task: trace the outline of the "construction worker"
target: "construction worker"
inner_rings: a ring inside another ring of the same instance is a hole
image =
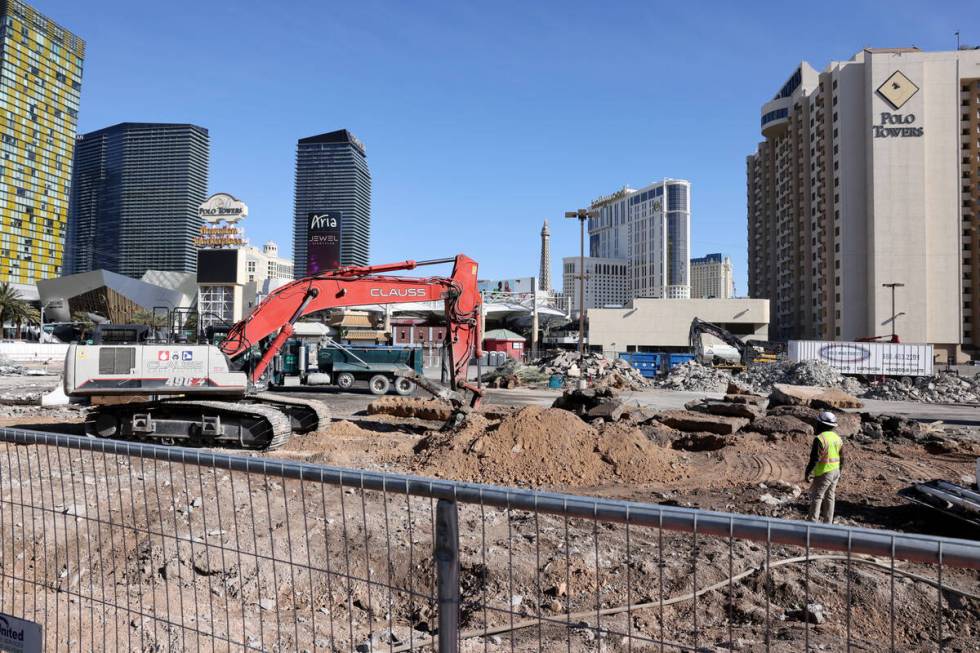
[[[827,523],[833,523],[836,487],[840,477],[840,471],[843,464],[842,439],[834,430],[837,424],[836,416],[827,410],[818,415],[818,421],[827,428],[816,435],[812,444],[809,461],[804,474],[805,481],[812,481],[810,492],[810,505],[808,519],[817,522],[820,518]]]

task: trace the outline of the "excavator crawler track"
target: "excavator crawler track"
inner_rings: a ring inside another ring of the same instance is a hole
[[[189,446],[236,446],[250,449],[269,450],[279,448],[291,437],[293,430],[290,416],[273,406],[255,402],[211,401],[192,401],[180,399],[101,406],[90,412],[86,422],[86,431],[90,436]]]
[[[251,396],[250,400],[274,407],[289,416],[292,422],[292,430],[296,433],[302,434],[319,431],[327,428],[330,422],[330,412],[328,407],[324,402],[314,399],[305,399],[288,396],[273,392],[262,392]]]

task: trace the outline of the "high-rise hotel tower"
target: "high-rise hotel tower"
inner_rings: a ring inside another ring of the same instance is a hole
[[[77,123],[85,44],[83,40],[19,0],[0,0],[0,148],[3,156],[0,160],[0,282],[30,285],[40,279],[57,276],[62,272],[63,248],[68,216],[69,190]]]

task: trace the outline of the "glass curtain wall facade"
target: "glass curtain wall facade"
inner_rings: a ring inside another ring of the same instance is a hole
[[[330,211],[341,211],[341,265],[367,265],[369,261],[371,204],[371,175],[366,160],[366,153],[363,143],[347,130],[340,130],[298,140],[295,179],[294,228],[294,273],[297,278],[306,277],[308,266],[309,214]]]
[[[597,199],[590,206],[595,215],[589,219],[589,249],[591,257],[625,259],[627,263],[627,287],[629,298],[645,297],[662,298],[686,298],[690,296],[690,183],[683,180],[666,179],[637,190],[626,187],[608,196]]]
[[[59,276],[62,272],[65,233],[68,220],[69,190],[78,113],[85,45],[84,41],[18,0],[0,0],[0,148],[4,157],[0,161],[0,282],[28,284],[41,279]]]
[[[205,128],[187,124],[123,123],[77,137],[71,197],[67,272],[74,273],[103,269],[138,278],[149,269],[186,272],[197,272],[197,248],[193,243],[201,224],[197,208],[206,199],[208,180],[209,135]]]

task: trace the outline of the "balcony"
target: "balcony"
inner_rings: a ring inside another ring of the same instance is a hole
[[[791,98],[778,98],[763,105],[761,113],[761,128],[763,136],[767,138],[778,136],[786,132],[789,122],[789,114],[791,103]]]

